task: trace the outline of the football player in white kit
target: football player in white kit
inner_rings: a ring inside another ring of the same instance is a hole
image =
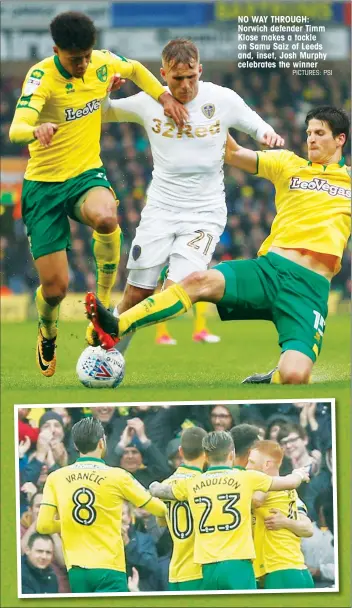
[[[249,135],[260,143],[271,147],[284,145],[283,139],[247,105],[240,96],[230,89],[200,80],[202,66],[199,61],[199,51],[192,41],[185,39],[170,40],[162,52],[162,65],[160,73],[172,95],[186,106],[189,118],[183,128],[178,128],[170,118],[165,117],[163,108],[149,96],[142,92],[124,99],[104,101],[103,122],[131,122],[140,124],[145,128],[150,142],[154,167],[145,205],[131,248],[127,265],[129,273],[123,297],[117,308],[118,315],[154,293],[161,270],[167,263],[169,268],[165,287],[180,281],[193,272],[207,269],[227,221],[227,210],[225,200],[223,167],[228,130],[232,127]],[[123,340],[116,347],[123,352],[125,344]]]

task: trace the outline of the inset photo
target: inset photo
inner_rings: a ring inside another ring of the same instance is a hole
[[[17,577],[19,598],[77,597],[132,595],[316,593],[339,591],[337,509],[335,399],[313,400],[300,400],[136,403],[15,405],[15,433],[17,536]]]

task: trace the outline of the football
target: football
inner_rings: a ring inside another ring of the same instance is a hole
[[[85,387],[92,388],[117,388],[123,380],[125,373],[125,361],[123,355],[115,349],[105,350],[100,347],[96,347],[88,346],[82,353],[77,361],[76,372],[79,380]]]

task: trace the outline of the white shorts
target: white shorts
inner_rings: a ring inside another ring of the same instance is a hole
[[[206,270],[210,264],[214,251],[226,225],[227,216],[226,207],[218,207],[212,211],[204,211],[167,209],[159,207],[153,204],[147,204],[142,212],[141,220],[132,243],[127,266],[129,272],[128,283],[137,287],[152,289],[156,287],[161,270],[165,265],[169,264],[168,278],[174,282],[179,282],[194,271]]]

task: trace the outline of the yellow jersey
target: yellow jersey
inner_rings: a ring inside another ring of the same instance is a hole
[[[57,509],[61,527],[61,535],[66,566],[68,570],[75,565],[85,568],[101,568],[126,571],[124,546],[121,534],[122,501],[129,501],[139,508],[153,505],[153,512],[160,517],[166,516],[166,507],[162,502],[151,497],[150,493],[130,474],[123,469],[107,466],[103,460],[89,457],[81,457],[73,464],[52,472],[48,477],[44,487],[42,504],[51,506]]]
[[[211,466],[205,473],[192,479],[181,479],[176,481],[172,487],[174,495],[177,500],[188,500],[194,522],[195,536],[194,561],[199,564],[205,564],[230,560],[254,559],[255,555],[251,524],[251,502],[253,493],[258,490],[265,492],[269,490],[272,480],[269,476],[263,473],[250,470],[234,469],[224,466]]]
[[[61,64],[57,55],[44,59],[32,67],[26,76],[10,130],[10,138],[13,143],[29,144],[30,157],[24,179],[48,182],[61,182],[76,176],[85,171],[103,166],[100,157],[101,112],[101,104],[107,92],[113,74],[120,74],[122,78],[128,78],[156,100],[164,93],[165,89],[153,75],[139,62],[114,55],[108,51],[94,50],[87,70],[82,78],[72,77]],[[46,122],[57,123],[58,128],[49,147],[44,147],[34,137],[34,128]]]
[[[341,268],[340,262],[350,234],[351,198],[351,178],[343,159],[338,163],[326,166],[308,161],[287,150],[258,152],[257,175],[271,181],[276,188],[275,202],[277,214],[273,222],[270,234],[258,251],[259,256],[266,254],[272,246],[294,249],[303,249],[323,254],[336,255],[335,275]]]
[[[288,490],[286,491],[279,491],[269,492],[262,506],[254,510],[254,541],[256,556],[254,563],[255,574],[257,578],[269,573],[280,570],[293,569],[305,569],[304,557],[301,548],[301,539],[291,531],[284,528],[277,530],[268,530],[265,525],[264,519],[270,516],[270,510],[274,508],[280,510],[286,517],[297,520],[299,512],[307,515],[307,511],[303,502],[299,500],[296,490]]]
[[[189,505],[187,501],[174,501],[164,500],[168,510],[166,520],[173,542],[173,551],[169,567],[169,582],[174,583],[202,579],[202,567],[194,562],[194,545],[195,539],[193,517]],[[201,469],[183,464],[163,483],[173,486],[179,479],[193,479],[202,473]]]

